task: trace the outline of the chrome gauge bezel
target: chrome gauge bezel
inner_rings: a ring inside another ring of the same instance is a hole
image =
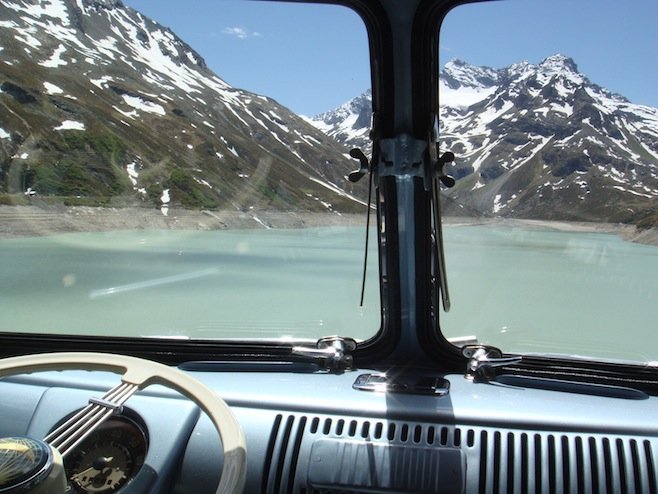
[[[121,414],[111,417],[99,427],[64,459],[68,487],[67,494],[113,494],[119,492],[136,477],[144,464],[149,446],[149,438],[146,426],[137,414],[124,410]],[[114,456],[103,457],[106,452]]]

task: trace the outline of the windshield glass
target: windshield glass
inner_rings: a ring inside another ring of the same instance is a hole
[[[441,316],[441,329],[447,337],[475,336],[480,343],[497,346],[506,351],[551,353],[640,362],[658,362],[658,109],[658,72],[654,61],[658,53],[657,4],[641,1],[626,2],[585,0],[538,2],[505,1],[463,5],[449,12],[440,29],[440,109],[439,142],[442,151],[454,151],[457,160],[448,172],[458,180],[454,188],[444,192],[446,254],[452,305],[450,312]]]
[[[4,0],[0,5],[0,304],[0,331],[172,338],[312,338],[341,333],[361,340],[372,337],[381,328],[376,246],[373,241],[364,303],[360,306],[368,180],[353,184],[345,177],[360,164],[349,156],[349,146],[367,146],[367,131],[354,126],[352,105],[340,106],[367,91],[370,83],[367,37],[363,23],[353,11],[335,6],[219,1],[184,1],[110,0]]]

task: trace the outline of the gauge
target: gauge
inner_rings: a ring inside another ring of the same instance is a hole
[[[144,462],[147,449],[147,438],[143,428],[138,426],[136,422],[124,416],[118,416],[110,419],[100,426],[73,451],[65,458],[65,467],[68,479],[67,494],[76,494],[93,493],[106,494],[118,492],[121,488],[134,478]]]

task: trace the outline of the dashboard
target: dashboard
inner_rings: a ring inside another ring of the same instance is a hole
[[[340,373],[264,370],[243,370],[235,363],[186,371],[224,397],[242,426],[247,442],[247,493],[321,494],[386,492],[407,493],[514,492],[658,492],[658,399],[639,393],[621,394],[614,390],[571,387],[569,392],[520,385],[518,381],[478,383],[459,375],[435,376],[442,383],[440,388],[381,390],[354,387],[369,376],[381,376],[375,370],[361,369]],[[210,420],[191,402],[165,387],[152,386],[132,397],[122,410],[65,459],[70,492],[214,494],[222,467],[221,441]],[[0,436],[43,437],[96,396],[115,385],[119,377],[104,372],[68,371],[14,376],[0,380]]]

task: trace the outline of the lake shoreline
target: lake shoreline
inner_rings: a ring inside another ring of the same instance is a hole
[[[444,220],[445,225],[459,225],[464,226],[477,224],[503,226],[510,228],[515,227],[532,230],[554,231],[572,233],[599,233],[616,235],[629,242],[658,246],[658,229],[639,229],[633,225],[617,223],[568,221],[556,220],[544,220],[509,218],[469,218],[449,217]]]
[[[261,229],[276,228],[291,229],[328,226],[365,226],[365,214],[333,214],[325,212],[294,212],[222,210],[217,211],[176,208],[167,209],[90,207],[86,206],[12,206],[0,205],[0,238],[41,236],[71,232],[93,232],[113,230],[144,230],[155,229],[188,230]],[[579,233],[603,233],[617,235],[627,241],[658,246],[658,229],[639,230],[635,226],[623,224],[503,218],[490,218],[448,217],[444,219],[445,226],[491,225]],[[371,225],[375,224],[374,211],[371,218]]]

